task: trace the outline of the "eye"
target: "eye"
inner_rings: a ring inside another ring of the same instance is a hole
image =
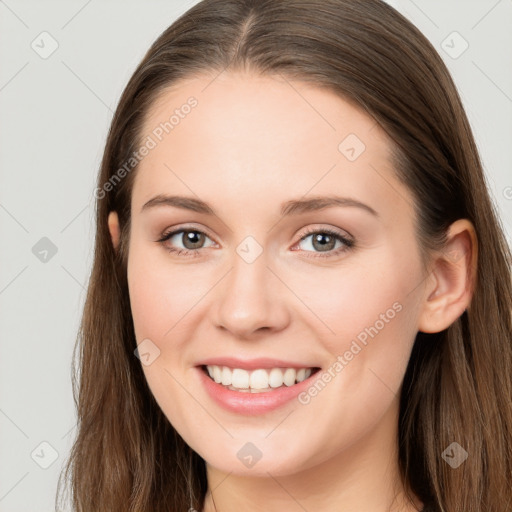
[[[311,257],[319,257],[323,258],[336,256],[349,250],[354,247],[354,241],[341,233],[331,229],[326,228],[322,229],[311,229],[304,234],[296,246],[304,245],[300,249],[309,252],[319,252]],[[202,249],[206,239],[211,240],[206,233],[197,229],[191,229],[182,228],[172,230],[163,234],[157,242],[161,243],[170,252],[180,256],[189,257],[193,257],[200,256],[200,249]],[[310,242],[304,243],[308,238],[312,238]],[[313,251],[304,248],[304,246],[312,248]],[[175,247],[181,243],[183,247]],[[211,246],[215,246],[213,240]]]
[[[331,229],[311,229],[302,237],[298,245],[298,246],[310,238],[312,239],[308,242],[303,244],[302,249],[306,250],[306,252],[315,252],[316,249],[320,254],[313,255],[313,257],[331,257],[336,256],[351,249],[354,245],[354,241],[345,236],[339,232]],[[303,246],[313,248],[313,251],[309,251]]]
[[[161,238],[157,242],[162,243],[167,250],[172,253],[176,253],[177,255],[190,256],[194,257],[199,255],[198,249],[201,249],[204,243],[206,238],[211,240],[204,232],[196,229],[187,229],[179,228],[163,234]],[[183,247],[175,247],[175,245],[180,243],[183,244]]]

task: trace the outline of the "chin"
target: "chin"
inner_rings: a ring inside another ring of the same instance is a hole
[[[300,453],[297,448],[289,445],[287,447],[292,453],[284,452],[282,443],[275,444],[268,441],[242,442],[238,440],[231,440],[230,446],[222,446],[221,451],[213,453],[207,448],[198,452],[208,465],[223,472],[239,476],[268,477],[269,473],[273,476],[287,476],[295,474],[314,465],[311,454]],[[297,444],[303,446],[307,445],[308,441],[304,440]]]

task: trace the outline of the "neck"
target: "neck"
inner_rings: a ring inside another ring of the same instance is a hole
[[[237,512],[241,510],[248,512],[273,512],[314,510],[318,512],[345,512],[357,510],[359,512],[416,512],[422,509],[422,503],[415,497],[407,498],[399,473],[397,446],[397,430],[398,408],[397,403],[377,427],[348,448],[319,464],[285,476],[274,476],[267,472],[268,477],[247,477],[223,472],[207,464],[208,489],[203,512]]]

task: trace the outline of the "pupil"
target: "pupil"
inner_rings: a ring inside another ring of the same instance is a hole
[[[189,249],[193,249],[197,248],[196,245],[200,246],[203,241],[204,235],[200,233],[190,231],[185,233],[185,241],[184,245]],[[189,243],[193,245],[192,247],[188,247],[187,244],[190,244]],[[195,241],[194,242],[194,238],[199,239]]]
[[[313,241],[313,245],[315,248],[320,248],[320,250],[325,251],[334,248],[335,240],[331,235],[325,234],[318,234],[314,237]],[[319,247],[315,246],[316,242],[320,244]],[[327,242],[322,242],[322,239],[327,239]]]

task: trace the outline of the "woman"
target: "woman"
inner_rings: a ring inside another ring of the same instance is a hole
[[[512,348],[510,254],[489,196],[471,129],[451,77],[436,51],[412,24],[382,1],[323,0],[204,0],[188,11],[156,40],[129,81],[113,119],[98,180],[96,250],[79,339],[78,433],[65,474],[70,480],[75,511],[152,511],[311,510],[501,512],[512,509],[512,404]]]

